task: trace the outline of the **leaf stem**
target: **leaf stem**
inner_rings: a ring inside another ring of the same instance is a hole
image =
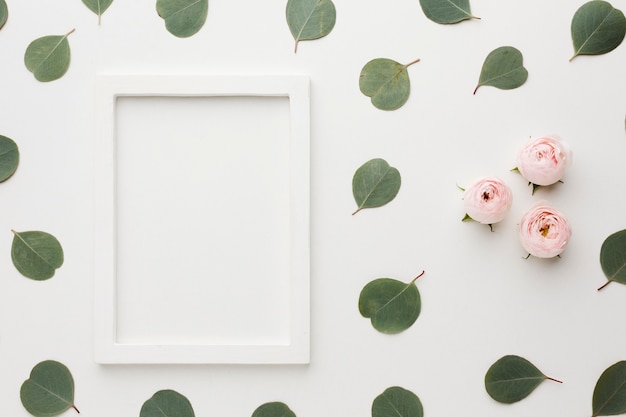
[[[416,280],[425,274],[425,272],[423,269],[422,272],[414,278],[411,282],[411,284],[415,283]]]
[[[482,84],[478,84],[473,92],[473,95],[475,95],[478,89],[481,85]]]
[[[613,281],[609,280],[608,281],[597,289],[597,291],[599,291],[606,287],[606,286]]]
[[[72,34],[75,30],[75,28],[74,28],[66,34],[65,37],[67,37]]]
[[[79,414],[80,414],[80,412],[77,407],[76,407],[73,403],[71,407]]]
[[[416,63],[420,62],[420,59],[419,58],[405,65],[405,69],[406,68]]]
[[[361,212],[362,207],[359,207],[357,210],[352,213],[353,216],[359,212],[360,210]]]
[[[552,381],[559,383],[563,383],[563,381],[550,377],[547,377],[546,375],[546,379]]]

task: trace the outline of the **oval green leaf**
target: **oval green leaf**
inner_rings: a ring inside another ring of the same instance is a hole
[[[98,24],[100,24],[102,15],[108,8],[112,4],[113,0],[82,0],[85,5],[93,12],[98,16]]]
[[[292,35],[295,40],[295,45],[294,52],[297,52],[297,48],[300,41],[318,39],[327,35],[331,32],[334,27],[336,20],[336,11],[334,3],[330,0],[288,0],[286,8],[286,20]]]
[[[13,175],[17,169],[19,162],[19,151],[15,142],[10,138],[0,135],[0,182],[5,181]]]
[[[523,66],[523,57],[520,51],[513,47],[509,46],[503,46],[492,51],[485,60],[481,70],[478,84],[474,91],[474,95],[479,87],[486,85],[506,90],[514,89],[524,84],[528,76],[528,72]]]
[[[437,23],[444,24],[451,24],[460,22],[469,19],[478,19],[471,14],[470,4],[469,0],[420,0],[420,4],[423,11],[427,18]]]
[[[149,399],[145,401],[140,411],[140,417],[194,417],[195,415],[190,401],[183,395],[173,390],[162,390],[157,392]]]
[[[365,96],[370,97],[373,105],[377,108],[383,110],[396,110],[405,104],[410,94],[410,81],[407,68],[411,65],[420,61],[418,59],[408,64],[403,65],[393,60],[385,58],[378,58],[370,61],[363,67],[360,74],[359,83],[360,90]]]
[[[75,30],[73,30],[64,35],[50,35],[39,38],[30,43],[25,52],[24,61],[26,68],[31,71],[37,80],[43,82],[49,82],[61,78],[68,70],[70,63],[70,47],[67,38]]]
[[[5,0],[0,0],[0,29],[4,26],[8,18],[8,8],[6,3]]]
[[[25,409],[34,416],[39,417],[50,417],[58,415],[73,407],[76,412],[79,412],[74,403],[74,382],[71,374],[67,367],[61,363],[52,360],[49,360],[38,363],[32,370],[29,378],[22,385],[20,391],[20,398]]]
[[[488,393],[493,399],[499,402],[510,404],[521,400],[526,397],[542,382],[547,379],[560,383],[561,381],[545,376],[540,370],[527,360],[521,357],[513,355],[508,355],[501,358],[490,367],[485,376],[485,386]]]
[[[607,279],[607,282],[598,289],[599,291],[611,282],[617,282],[622,284],[626,284],[626,229],[612,234],[604,240],[600,250],[600,262],[603,272]]]
[[[189,37],[197,33],[205,24],[208,13],[208,0],[157,0],[156,7],[158,15],[165,21],[166,29],[175,36],[181,38]]]
[[[570,61],[579,55],[597,55],[606,53],[611,51],[619,46],[623,40],[626,34],[626,19],[624,15],[620,10],[616,9],[608,2],[601,0],[593,0],[586,3],[577,10],[571,22],[571,34],[575,52]]]
[[[420,295],[415,282],[424,272],[410,282],[406,283],[390,278],[380,278],[372,281],[365,286],[360,293],[358,307],[362,316],[370,319],[373,327],[381,333],[392,334],[401,332],[411,327],[418,317],[421,309],[421,302]]]
[[[367,162],[357,169],[353,177],[352,183],[353,195],[358,207],[354,214],[365,208],[373,208],[382,206],[393,200],[399,191],[401,184],[401,177],[399,172],[396,168],[392,167],[383,159],[377,158]]]
[[[372,406],[371,417],[423,417],[423,407],[418,397],[412,392],[400,387],[390,387],[374,399]]]
[[[261,405],[253,412],[252,417],[296,417],[296,414],[285,404],[281,402],[270,402]]]
[[[626,413],[626,361],[621,361],[612,365],[603,372],[598,380],[594,389],[592,400],[593,417],[622,414]]]
[[[46,280],[54,276],[55,270],[62,266],[64,259],[64,255],[63,250],[58,240],[53,236],[45,232],[39,231],[33,231],[19,232],[13,231],[14,235],[11,251],[12,260],[14,265],[19,272],[26,277],[35,280]]]

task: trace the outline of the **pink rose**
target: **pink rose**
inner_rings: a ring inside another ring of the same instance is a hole
[[[490,225],[498,222],[502,220],[510,209],[512,202],[512,193],[509,187],[502,181],[495,177],[484,177],[476,181],[470,186],[465,189],[464,196],[464,207],[466,211],[466,218],[463,220],[469,220],[468,217],[480,223]]]
[[[564,250],[570,239],[571,234],[571,230],[567,220],[559,211],[551,207],[546,202],[541,201],[524,214],[521,220],[519,227],[521,243],[525,250],[531,255],[541,258],[551,258],[560,254]]]
[[[521,149],[517,158],[517,168],[521,175],[531,183],[540,186],[545,186],[553,184],[561,179],[567,166],[571,163],[571,152],[569,146],[557,136],[544,136],[532,140]]]

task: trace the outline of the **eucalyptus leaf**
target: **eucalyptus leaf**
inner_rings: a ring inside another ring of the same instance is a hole
[[[601,0],[593,0],[586,3],[579,8],[574,15],[571,24],[571,34],[575,52],[570,61],[579,55],[596,55],[608,53],[619,46],[622,42],[626,33],[626,19],[622,11],[615,8],[608,2]]]
[[[62,266],[64,259],[64,255],[63,250],[58,240],[50,234],[40,231],[33,231],[17,232],[13,230],[14,236],[12,244],[11,253],[12,260],[14,265],[19,272],[26,277],[35,280],[46,280],[54,276],[56,270]]]
[[[451,24],[460,22],[469,19],[479,19],[471,14],[470,4],[469,0],[420,0],[420,4],[423,11],[427,18],[437,23],[444,24]]]
[[[487,393],[496,401],[509,404],[519,401],[528,396],[539,384],[545,380],[550,380],[561,383],[561,381],[545,376],[540,370],[527,360],[521,357],[513,355],[508,355],[499,359],[490,367],[485,376],[485,385]]]
[[[0,182],[5,181],[13,175],[17,169],[19,162],[19,151],[15,142],[10,138],[0,135]]]
[[[24,61],[26,68],[31,71],[37,80],[43,82],[49,82],[61,78],[68,70],[70,63],[70,47],[67,37],[75,31],[73,30],[64,35],[50,35],[39,38],[30,43],[25,52]]]
[[[481,70],[478,84],[474,91],[474,95],[479,87],[486,85],[506,90],[514,89],[522,85],[526,82],[528,75],[527,69],[523,67],[523,57],[520,51],[513,47],[509,46],[503,46],[492,51],[485,60]]]
[[[399,191],[401,184],[401,177],[399,172],[396,168],[392,167],[383,159],[377,158],[368,161],[356,170],[352,182],[353,195],[358,207],[354,214],[365,208],[373,208],[382,206],[393,200]]]
[[[173,390],[162,390],[155,393],[152,397],[145,401],[140,411],[140,417],[194,417],[195,415],[190,401],[183,395]]]
[[[82,0],[83,3],[93,12],[98,16],[98,24],[100,24],[102,15],[108,8],[112,4],[113,0]]]
[[[157,0],[156,7],[158,15],[164,19],[167,30],[176,37],[183,38],[189,37],[195,34],[202,28],[206,21],[208,13],[208,0]]]
[[[295,40],[295,45],[294,52],[297,52],[299,42],[305,40],[314,40],[328,35],[334,27],[336,20],[336,9],[334,3],[330,0],[288,0],[286,8],[286,20],[292,35]]]
[[[359,310],[361,315],[366,318],[370,318],[373,327],[381,333],[392,334],[401,332],[411,327],[418,317],[421,309],[421,299],[415,281],[425,273],[423,272],[410,282],[406,283],[390,278],[378,278],[368,283],[362,290],[359,297]]]
[[[0,0],[0,29],[4,26],[8,18],[8,8],[6,3],[5,0]]]
[[[397,386],[388,388],[381,394],[376,397],[372,405],[372,417],[423,417],[423,407],[418,397],[413,392]]]
[[[52,360],[48,360],[39,363],[32,370],[29,378],[22,385],[20,391],[20,396],[22,404],[27,411],[34,416],[39,417],[50,417],[58,415],[71,408],[79,412],[74,403],[74,381],[69,369],[63,364]]]
[[[604,416],[622,414],[626,413],[626,361],[621,361],[612,365],[603,372],[598,380],[594,389],[592,400],[593,417],[600,416]]]
[[[626,229],[612,234],[605,239],[600,250],[600,262],[602,270],[608,281],[598,289],[599,291],[611,282],[617,282],[622,284],[626,284]]]
[[[370,61],[363,67],[360,74],[359,83],[360,91],[365,95],[371,98],[372,104],[377,108],[383,110],[396,110],[405,104],[410,94],[410,81],[407,69],[410,65],[417,63],[419,59],[413,61],[408,64],[403,65],[393,60],[385,58],[378,58]]]
[[[252,417],[296,417],[296,414],[285,404],[281,402],[270,402],[261,405],[253,412]]]

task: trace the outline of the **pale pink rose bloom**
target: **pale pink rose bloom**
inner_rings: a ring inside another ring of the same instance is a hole
[[[479,223],[486,224],[493,224],[499,222],[505,217],[511,206],[512,202],[512,193],[510,188],[502,181],[495,177],[483,177],[474,182],[473,184],[465,189],[464,196],[464,207],[468,216]]]
[[[545,201],[541,201],[524,214],[521,220],[519,228],[521,243],[525,250],[531,255],[541,258],[551,258],[562,253],[569,241],[571,236],[571,230],[567,220],[562,213],[554,208],[549,206]]]
[[[561,179],[565,170],[571,161],[571,151],[568,145],[556,135],[536,138],[532,140],[521,149],[517,158],[517,168],[523,177],[533,184],[541,186],[545,186],[553,184]]]

